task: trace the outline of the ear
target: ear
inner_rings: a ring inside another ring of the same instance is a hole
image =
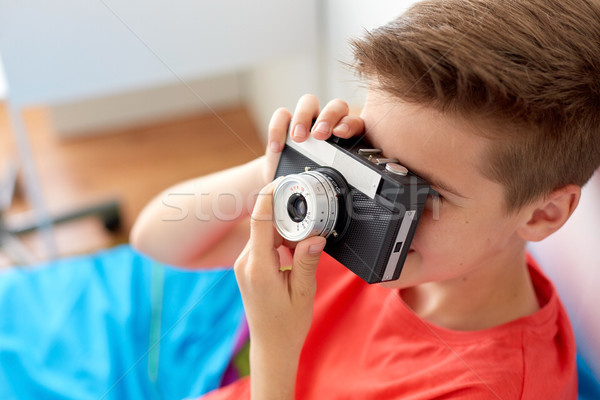
[[[525,214],[526,220],[525,224],[519,229],[518,233],[525,241],[540,241],[556,231],[567,221],[577,206],[581,195],[581,187],[574,185],[568,185],[564,187],[556,190],[547,196],[531,205]]]

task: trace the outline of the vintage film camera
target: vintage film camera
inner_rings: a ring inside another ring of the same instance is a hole
[[[326,252],[368,283],[395,280],[399,277],[427,198],[431,191],[427,182],[410,172],[396,160],[383,158],[380,150],[371,148],[363,137],[344,139],[333,137],[324,142],[310,137],[305,142],[297,143],[288,137],[276,171],[276,177],[285,176],[277,185],[274,191],[274,224],[279,233],[289,241],[299,241],[310,236],[320,235],[327,238]]]

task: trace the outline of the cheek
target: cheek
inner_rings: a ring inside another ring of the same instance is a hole
[[[456,249],[460,242],[458,238],[458,230],[455,224],[449,224],[447,220],[435,220],[430,214],[422,216],[412,243],[412,248],[422,257],[431,257],[437,254],[444,254],[449,255],[451,249]]]
[[[491,238],[493,234],[486,220],[474,220],[460,213],[441,210],[438,218],[431,212],[424,212],[413,241],[413,248],[420,253],[424,261],[429,260],[436,263],[460,263],[462,259],[476,253],[489,251],[492,244]]]
[[[415,235],[411,244],[411,252],[408,256],[399,281],[394,283],[397,287],[405,287],[425,282],[448,279],[464,273],[478,265],[492,252],[493,242],[489,231],[485,230],[484,225],[489,226],[489,222],[482,225],[482,221],[474,221],[464,217],[462,213],[441,212],[439,219],[434,218],[429,210],[426,210],[421,218]]]
[[[500,251],[509,244],[514,226],[510,220],[504,219],[490,210],[481,210],[477,212],[448,207],[440,210],[439,218],[435,218],[432,212],[428,210],[423,214],[411,247],[422,256],[422,262],[433,265],[460,266],[465,266],[478,263],[487,256]]]

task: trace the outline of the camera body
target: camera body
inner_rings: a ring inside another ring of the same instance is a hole
[[[428,183],[393,160],[381,157],[379,149],[373,149],[363,137],[344,139],[332,137],[324,142],[311,137],[302,143],[293,142],[289,136],[280,158],[275,177],[286,176],[276,187],[274,193],[274,209],[275,225],[280,234],[288,240],[297,241],[309,236],[320,235],[327,237],[327,244],[323,250],[368,283],[373,283],[398,279],[430,191]]]

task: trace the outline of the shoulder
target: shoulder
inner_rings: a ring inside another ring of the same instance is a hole
[[[564,398],[576,398],[577,385],[576,372],[576,345],[574,335],[568,315],[552,283],[544,274],[533,258],[528,255],[528,265],[540,304],[540,310],[526,320],[522,335],[523,339],[524,383],[523,398],[542,398],[546,396],[556,396],[556,393],[564,393]]]
[[[303,361],[300,378],[311,388],[323,387],[321,393],[361,393],[362,398],[387,398],[412,393],[416,399],[450,395],[454,398],[493,398],[494,394],[503,398],[536,399],[572,398],[576,392],[574,339],[568,319],[552,285],[534,264],[529,265],[541,306],[539,311],[531,315],[494,328],[476,331],[457,331],[441,328],[419,318],[402,300],[397,292],[374,285],[369,285],[330,258],[324,257],[319,265],[318,288],[312,334],[308,339]],[[377,376],[377,391],[373,385],[372,374]],[[325,363],[333,353],[332,363]],[[332,381],[340,382],[339,388]]]
[[[533,259],[528,256],[527,263],[540,307],[535,313],[493,328],[470,332],[460,332],[444,330],[438,330],[438,334],[444,344],[452,348],[453,355],[458,363],[454,365],[459,371],[462,363],[465,367],[464,373],[476,376],[480,384],[504,398],[535,399],[576,399],[577,388],[576,371],[576,348],[574,336],[568,316],[551,281],[546,277]]]
[[[474,332],[454,332],[440,335],[465,363],[481,378],[481,382],[500,395],[511,393],[511,398],[527,399],[577,399],[576,360],[576,348],[574,336],[568,316],[551,281],[546,277],[533,259],[528,257],[527,263],[540,307],[535,313],[493,328]],[[454,340],[461,336],[465,340],[462,345]]]

